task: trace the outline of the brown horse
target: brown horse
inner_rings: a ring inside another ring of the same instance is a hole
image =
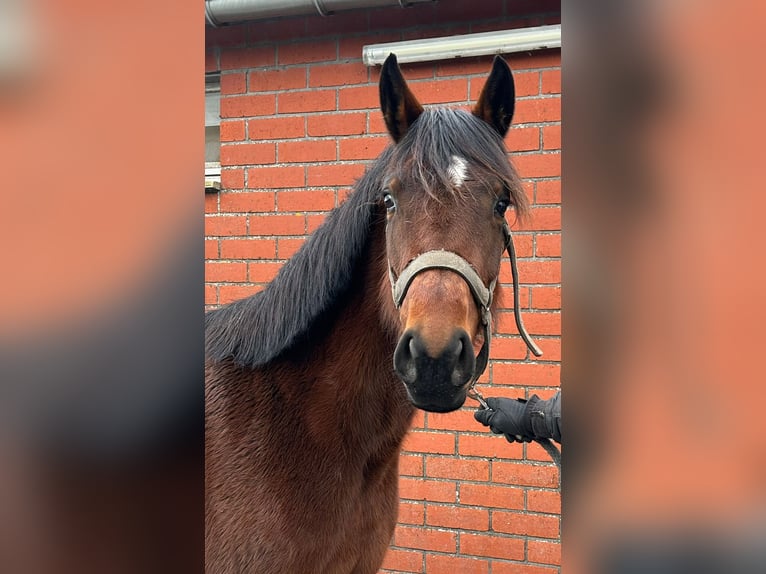
[[[327,219],[263,292],[209,313],[206,318],[206,563],[210,573],[375,573],[380,566],[397,521],[399,450],[416,408],[445,413],[462,407],[471,385],[487,364],[490,309],[507,237],[504,214],[510,206],[523,215],[527,204],[503,143],[514,109],[514,84],[509,66],[498,57],[474,110],[424,109],[409,89],[392,54],[384,64],[380,79],[381,107],[392,142],[356,185],[355,191]]]

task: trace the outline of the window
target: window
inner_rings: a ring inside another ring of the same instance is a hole
[[[205,193],[213,193],[219,191],[221,186],[220,181],[221,168],[220,163],[220,76],[217,72],[212,74],[206,74],[205,83]]]

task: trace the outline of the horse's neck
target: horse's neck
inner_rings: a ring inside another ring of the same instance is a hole
[[[357,268],[352,290],[344,301],[326,337],[319,341],[310,359],[300,369],[313,381],[301,399],[311,402],[311,408],[305,409],[309,430],[320,440],[324,437],[329,441],[340,441],[363,456],[375,456],[374,452],[397,449],[407,430],[414,410],[407,398],[404,386],[393,372],[392,357],[396,342],[395,319],[387,277],[384,242],[384,231],[380,225],[371,231],[369,254]],[[391,308],[380,309],[390,302]]]

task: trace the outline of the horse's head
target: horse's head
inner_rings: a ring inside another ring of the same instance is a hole
[[[527,204],[516,174],[508,161],[503,139],[510,125],[514,107],[514,82],[508,65],[498,56],[473,112],[453,109],[423,109],[407,85],[392,54],[383,65],[380,81],[381,109],[394,144],[384,170],[380,200],[387,213],[386,235],[387,257],[394,302],[399,314],[400,336],[394,355],[394,367],[415,406],[429,411],[448,412],[463,406],[470,383],[482,373],[488,360],[490,310],[506,242],[505,213],[510,207],[523,214]]]

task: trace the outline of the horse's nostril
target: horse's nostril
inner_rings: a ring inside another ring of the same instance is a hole
[[[413,339],[412,337],[409,342],[409,348],[410,354],[412,358],[417,358],[420,354],[417,348],[414,337]]]

